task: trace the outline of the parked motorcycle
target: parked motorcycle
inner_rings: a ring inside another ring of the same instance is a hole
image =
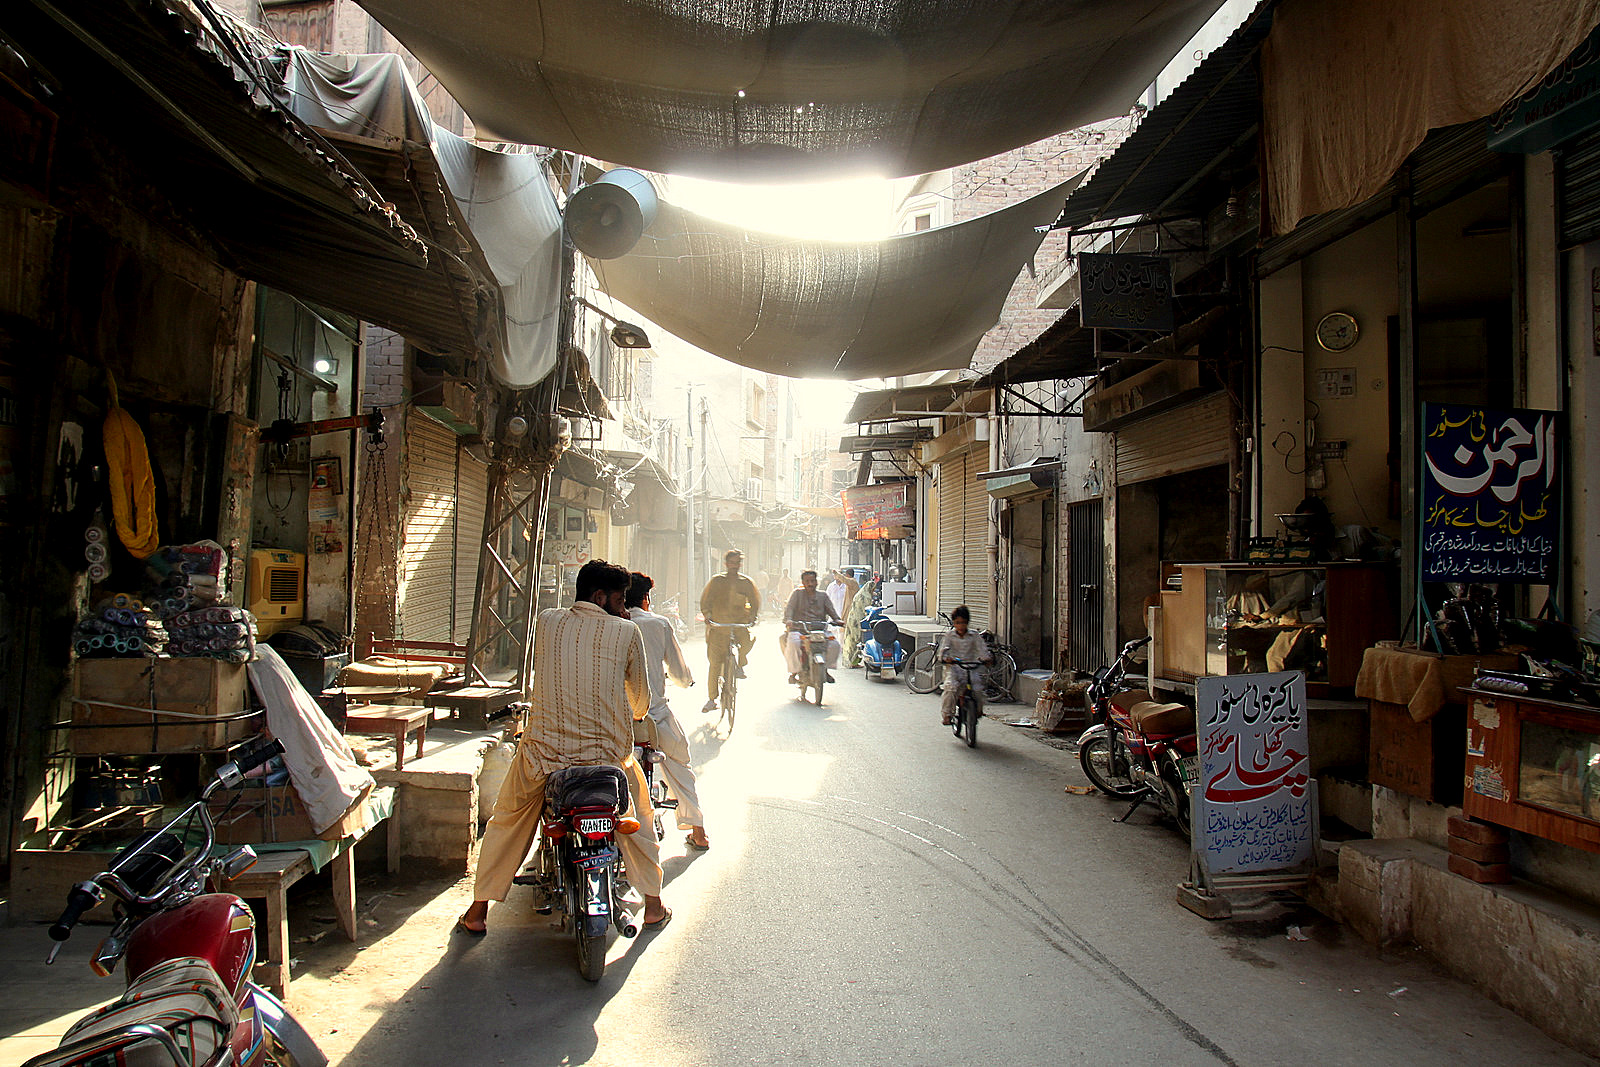
[[[674,596],[667,599],[658,605],[653,605],[653,609],[671,622],[676,636],[680,642],[687,640],[689,633],[689,628],[682,616],[678,607],[678,598]]]
[[[1131,663],[1131,655],[1151,641],[1149,636],[1126,643],[1115,660],[1096,671],[1087,693],[1091,725],[1078,739],[1079,760],[1086,775],[1098,789],[1110,796],[1133,800],[1132,806],[1116,821],[1125,821],[1143,802],[1153,799],[1186,838],[1191,834],[1191,795],[1198,776],[1198,752],[1194,710],[1184,704],[1156,702],[1147,690],[1121,690]]]
[[[528,881],[535,888],[535,910],[560,912],[554,926],[577,937],[579,971],[587,981],[596,982],[603,976],[609,927],[614,924],[623,937],[636,937],[639,927],[633,915],[622,906],[618,888],[620,857],[615,835],[641,830],[637,819],[628,814],[629,796],[626,775],[619,767],[604,765],[561,768],[548,777],[542,831]]]
[[[790,624],[800,635],[802,658],[802,668],[797,674],[797,683],[799,687],[799,699],[804,703],[808,688],[814,691],[816,705],[821,707],[823,690],[828,677],[827,656],[829,641],[829,629],[826,623],[807,622]]]
[[[900,632],[897,625],[886,617],[886,609],[881,606],[872,609],[862,620],[860,654],[867,679],[882,678],[893,680],[905,664],[907,655],[900,640]]]
[[[65,911],[48,932],[56,942],[46,962],[52,962],[82,916],[110,894],[116,898],[117,922],[91,960],[91,969],[104,978],[126,957],[127,990],[118,1000],[87,1015],[67,1031],[59,1048],[26,1061],[25,1067],[94,1067],[101,1064],[143,1063],[190,1067],[322,1067],[328,1060],[279,1000],[250,980],[257,953],[253,912],[234,894],[205,892],[206,882],[235,878],[256,863],[256,855],[248,845],[214,859],[215,829],[208,802],[218,790],[238,788],[247,773],[283,750],[274,740],[221,767],[199,799],[160,829],[144,834],[119,852],[105,871],[71,889]]]

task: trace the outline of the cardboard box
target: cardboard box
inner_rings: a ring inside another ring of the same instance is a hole
[[[319,837],[314,831],[304,805],[291,783],[274,786],[252,780],[236,791],[219,791],[210,801],[211,812],[216,824],[217,843],[229,845],[306,840]]]
[[[70,744],[78,755],[193,752],[217,750],[252,736],[262,725],[262,716],[247,714],[248,681],[245,666],[207,658],[86,659],[76,661],[73,674],[74,696]]]

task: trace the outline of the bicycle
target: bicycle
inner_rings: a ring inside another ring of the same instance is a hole
[[[993,662],[984,665],[982,673],[985,698],[994,703],[1009,703],[1015,700],[1012,689],[1016,671],[1014,652],[1009,646],[996,641],[993,633],[985,631],[981,635],[992,652]],[[907,686],[914,692],[922,694],[931,693],[938,689],[942,680],[942,665],[938,656],[938,641],[916,650],[906,661],[905,674]],[[946,612],[938,612],[939,618],[948,626],[954,625]]]
[[[971,688],[964,676],[957,693],[956,712],[952,723],[954,735],[958,738],[964,738],[968,747],[976,747],[977,741],[976,734],[978,721],[982,716],[977,703],[972,694]],[[977,661],[952,660],[951,664],[969,670],[981,670],[988,665]]]
[[[722,667],[720,695],[718,700],[720,712],[718,727],[726,720],[729,736],[733,728],[735,716],[739,647],[735,630],[748,632],[749,624],[718,623],[707,619],[707,629],[718,628],[727,632],[727,648]]]

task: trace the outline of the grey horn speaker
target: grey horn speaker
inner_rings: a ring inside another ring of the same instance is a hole
[[[578,190],[571,198],[565,214],[567,228],[575,246],[587,255],[597,259],[614,259],[625,255],[635,244],[655,217],[657,200],[649,179],[640,172],[619,167],[607,172],[596,181]]]

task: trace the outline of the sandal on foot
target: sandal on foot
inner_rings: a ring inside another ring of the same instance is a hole
[[[643,928],[647,930],[656,931],[665,927],[671,920],[673,916],[671,909],[664,909],[664,914],[659,919],[642,923]]]
[[[463,933],[475,937],[481,937],[487,934],[487,928],[486,924],[481,928],[474,928],[467,925],[464,919],[458,919],[454,927],[455,932]]]
[[[691,849],[702,852],[709,850],[709,842],[703,844],[695,841],[692,836],[687,836],[685,842],[686,846]]]

